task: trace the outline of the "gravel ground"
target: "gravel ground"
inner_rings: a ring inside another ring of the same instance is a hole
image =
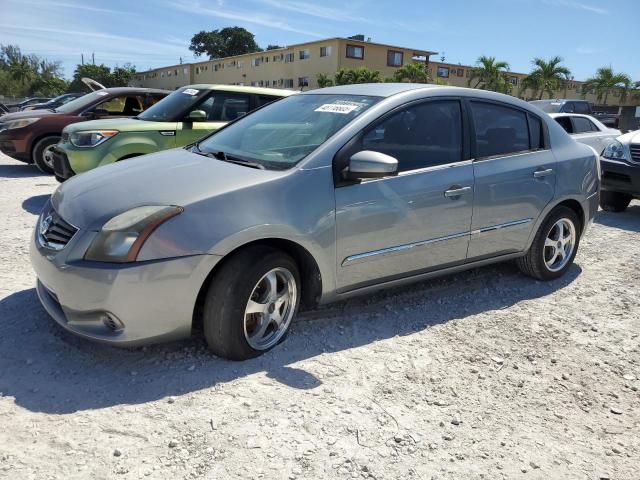
[[[547,284],[521,276],[513,264],[493,266],[345,302],[304,314],[294,325],[287,342],[261,358],[237,364],[210,356],[201,338],[147,348],[123,350],[90,343],[65,334],[38,304],[28,254],[28,239],[40,208],[57,183],[30,167],[0,156],[0,426],[0,477],[14,479],[260,478],[269,479],[503,479],[640,479],[640,352],[639,348],[640,318],[640,203],[636,202],[623,215],[601,212],[581,246],[576,263],[564,278]]]

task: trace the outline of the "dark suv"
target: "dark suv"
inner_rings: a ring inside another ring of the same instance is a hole
[[[134,117],[169,94],[169,91],[144,88],[118,87],[95,91],[52,110],[39,110],[6,114],[0,117],[0,151],[13,158],[28,163],[35,163],[44,173],[53,173],[53,168],[50,150],[60,139],[63,128],[70,124],[87,120],[126,117]]]

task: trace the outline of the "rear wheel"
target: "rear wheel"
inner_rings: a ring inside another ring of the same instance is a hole
[[[633,196],[627,194],[616,192],[606,191],[602,190],[600,194],[600,205],[603,210],[611,212],[621,212],[625,210],[628,206]]]
[[[225,263],[215,275],[206,297],[204,309],[204,334],[209,347],[217,356],[233,360],[242,360],[258,356],[274,347],[286,337],[292,320],[298,309],[300,297],[300,280],[298,268],[294,260],[285,253],[268,247],[256,246],[236,254]]]
[[[567,207],[559,206],[549,214],[538,230],[530,248],[526,255],[518,259],[517,263],[523,273],[540,280],[550,280],[560,277],[569,269],[572,264],[578,249],[580,237],[580,222],[575,212]]]
[[[33,149],[33,155],[32,153],[33,162],[41,171],[48,174],[54,174],[53,165],[53,159],[51,155],[51,149],[59,142],[60,138],[59,136],[47,136],[37,142]]]

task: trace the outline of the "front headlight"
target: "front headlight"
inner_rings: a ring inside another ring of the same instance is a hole
[[[71,133],[69,137],[72,144],[77,147],[86,148],[94,147],[117,135],[119,132],[115,130],[102,130],[100,131],[80,131]]]
[[[144,206],[134,208],[115,217],[108,221],[94,239],[85,254],[85,260],[115,263],[126,263],[135,261],[144,243],[156,228],[166,221],[182,212],[183,208],[175,206]]]
[[[7,130],[16,129],[25,127],[38,121],[41,118],[37,117],[35,118],[31,118],[15,120],[7,120],[4,124],[3,130]]]
[[[627,160],[626,152],[624,146],[621,142],[615,140],[607,146],[604,150],[602,154],[603,158],[618,160]]]

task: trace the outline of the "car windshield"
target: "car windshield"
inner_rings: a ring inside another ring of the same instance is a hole
[[[271,104],[244,117],[202,141],[197,146],[199,150],[212,154],[224,153],[258,164],[270,169],[287,169],[298,163],[343,127],[380,100],[379,97],[352,95],[305,94],[292,96]]]
[[[100,90],[84,95],[61,106],[56,108],[56,112],[61,113],[71,113],[86,108],[98,99],[108,94],[109,93],[103,90]]]
[[[195,105],[201,98],[209,93],[210,89],[199,89],[187,87],[177,90],[166,97],[136,117],[141,120],[162,122],[165,121],[176,121],[183,118],[189,112],[191,107]]]
[[[560,112],[562,106],[562,102],[558,102],[545,100],[538,100],[529,102],[546,113],[556,113]]]

